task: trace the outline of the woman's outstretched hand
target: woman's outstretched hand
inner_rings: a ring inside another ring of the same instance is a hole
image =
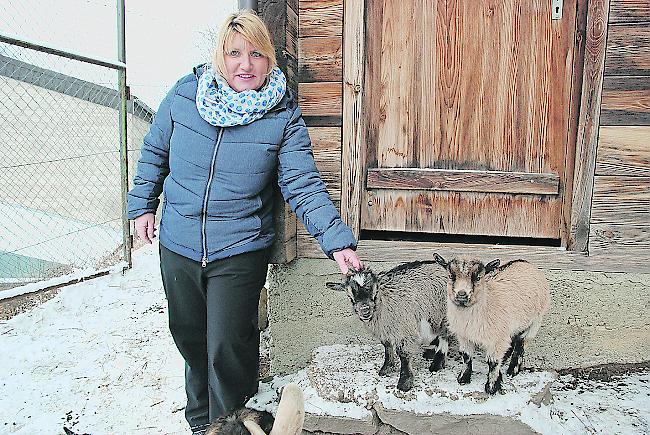
[[[349,248],[337,251],[332,254],[334,259],[337,263],[340,269],[342,274],[347,274],[349,266],[351,266],[357,270],[361,268],[362,264],[360,260],[355,251]]]
[[[146,213],[136,218],[134,222],[136,231],[139,238],[146,242],[146,243],[151,244],[153,239],[155,238],[155,230],[154,226],[155,222],[155,215],[152,213]]]

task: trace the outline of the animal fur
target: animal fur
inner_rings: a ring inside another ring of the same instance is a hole
[[[520,259],[500,266],[500,261],[496,260],[484,265],[479,259],[455,258],[447,262],[440,255],[434,254],[436,261],[447,269],[449,276],[447,296],[447,318],[450,331],[458,337],[460,351],[463,358],[464,366],[458,377],[459,383],[464,384],[470,382],[472,370],[472,358],[475,345],[482,347],[486,353],[489,370],[488,379],[485,385],[485,391],[490,394],[500,391],[502,379],[501,366],[507,359],[511,358],[507,374],[513,376],[520,371],[523,363],[524,341],[533,338],[539,330],[543,316],[548,310],[550,295],[548,283],[542,272],[530,263]]]
[[[445,316],[446,308],[446,271],[433,261],[418,261],[400,265],[388,271],[377,274],[370,269],[352,270],[341,283],[327,283],[328,288],[346,292],[356,313],[368,331],[384,345],[385,351],[384,362],[378,374],[383,376],[388,375],[395,367],[395,351],[400,359],[400,376],[397,386],[400,390],[407,391],[411,389],[413,384],[413,374],[411,368],[412,356],[423,346],[432,346],[434,351],[428,354],[434,358],[429,370],[436,371],[444,367],[448,347]]]

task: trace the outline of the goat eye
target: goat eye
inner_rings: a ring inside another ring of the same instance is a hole
[[[455,281],[456,279],[456,275],[453,273],[450,274],[450,279],[451,281]]]

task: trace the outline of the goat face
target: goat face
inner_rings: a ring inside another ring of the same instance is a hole
[[[379,279],[377,275],[369,269],[361,269],[359,270],[351,269],[343,283],[336,283],[328,282],[327,287],[334,290],[341,291],[345,291],[351,302],[354,310],[361,321],[368,322],[372,319],[375,312],[375,301],[379,287]]]
[[[449,300],[459,307],[468,307],[473,305],[477,300],[485,283],[483,279],[487,273],[494,271],[500,265],[500,260],[495,260],[485,265],[481,261],[472,259],[454,258],[447,262],[439,254],[434,254],[435,260],[442,266],[446,268],[449,274],[448,287],[448,296]]]

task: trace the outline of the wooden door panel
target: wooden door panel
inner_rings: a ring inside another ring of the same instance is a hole
[[[551,173],[533,173],[466,170],[391,168],[393,169],[388,169],[370,168],[367,175],[367,186],[368,190],[375,189],[433,190],[447,191],[468,192],[523,193],[527,194],[556,195],[559,191],[559,175]]]
[[[548,238],[557,238],[557,224],[547,219],[548,215],[557,215],[561,208],[561,201],[543,196],[456,192],[431,192],[375,190],[364,192],[362,212],[362,219],[365,229],[376,230],[498,236]]]
[[[575,0],[565,0],[564,17],[559,21],[551,21],[551,2],[546,0],[375,0],[366,2],[366,32],[364,112],[366,187],[374,198],[386,198],[369,208],[368,201],[362,201],[361,229],[393,229],[397,226],[408,230],[468,234],[481,234],[472,211],[456,207],[461,203],[487,211],[497,203],[502,222],[486,227],[485,234],[558,238],[560,233],[561,207],[573,60],[572,55],[575,19]],[[430,220],[405,216],[405,224],[395,226],[382,217],[401,213],[386,207],[396,207],[400,201],[389,199],[414,196],[427,199],[438,212],[456,221],[441,226]],[[498,198],[475,193],[502,192]],[[507,194],[528,193],[530,198]],[[531,228],[531,222],[540,224],[540,229]],[[446,194],[426,190],[448,190]],[[535,180],[529,186],[524,179]],[[402,191],[419,189],[417,193]],[[487,202],[481,206],[479,198]]]

